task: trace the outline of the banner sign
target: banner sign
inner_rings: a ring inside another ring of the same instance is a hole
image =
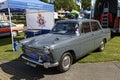
[[[54,13],[50,11],[39,11],[27,10],[26,16],[27,24],[27,29],[42,29],[51,30],[54,25]]]

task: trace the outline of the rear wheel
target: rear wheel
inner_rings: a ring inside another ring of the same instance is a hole
[[[71,65],[73,61],[73,57],[72,57],[71,53],[67,52],[66,54],[65,52],[60,61],[59,67],[58,65],[58,70],[61,72],[65,72],[69,70]]]
[[[99,46],[98,51],[103,51],[105,48],[105,41],[103,40],[100,44],[100,48]]]

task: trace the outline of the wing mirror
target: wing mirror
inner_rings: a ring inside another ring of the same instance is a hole
[[[75,32],[78,37],[80,34],[79,29],[78,28]]]

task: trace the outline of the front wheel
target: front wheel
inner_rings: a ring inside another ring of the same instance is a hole
[[[73,61],[73,57],[72,57],[71,53],[67,52],[66,54],[65,52],[61,58],[60,63],[58,67],[58,70],[61,72],[65,72],[69,70],[71,65]]]

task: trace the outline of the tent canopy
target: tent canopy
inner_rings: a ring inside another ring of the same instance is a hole
[[[54,11],[54,5],[45,3],[38,0],[0,0],[0,11],[2,9],[9,8],[13,8],[26,9],[40,10]]]
[[[14,11],[14,9],[18,11],[20,11],[20,9],[23,10],[33,10],[44,11],[48,11],[53,12],[54,10],[54,5],[45,3],[38,0],[0,0],[0,11],[3,12],[1,11],[6,9],[7,10],[6,13],[8,10],[9,15],[10,27],[12,27],[11,16],[10,17],[11,11],[12,8]],[[13,47],[13,51],[16,50],[14,48],[15,47],[14,44],[13,34],[12,36],[11,34],[12,44],[14,47]],[[11,32],[12,34],[12,30],[11,28]]]

